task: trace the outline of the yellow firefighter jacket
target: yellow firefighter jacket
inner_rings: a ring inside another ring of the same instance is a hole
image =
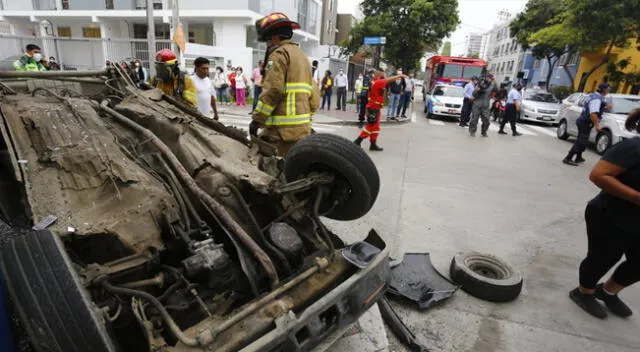
[[[315,112],[320,102],[320,95],[317,86],[313,83],[311,67],[308,59],[298,45],[290,40],[283,40],[279,46],[271,49],[265,68],[265,75],[262,82],[263,88],[252,119],[265,126],[264,135],[286,142],[295,142],[310,134],[311,128],[311,117]]]
[[[197,106],[196,99],[197,101],[197,90],[193,82],[190,77],[181,72],[179,76],[174,75],[172,82],[161,81],[154,76],[150,81],[151,85],[160,89],[166,94],[179,99],[182,98],[182,100],[193,107]],[[178,93],[182,90],[181,94]],[[182,80],[182,83],[179,81]]]

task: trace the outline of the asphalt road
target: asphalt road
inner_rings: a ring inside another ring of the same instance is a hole
[[[451,299],[425,313],[397,303],[393,303],[408,325],[431,351],[640,351],[640,323],[637,314],[626,320],[611,316],[604,322],[588,316],[569,300],[568,292],[577,285],[577,268],[586,251],[586,236],[583,215],[586,202],[598,192],[588,179],[588,173],[599,157],[593,151],[586,152],[586,165],[571,167],[560,162],[572,144],[555,138],[555,129],[543,126],[525,125],[519,130],[525,134],[520,137],[498,135],[496,125],[492,126],[488,138],[470,137],[467,130],[452,122],[426,119],[418,112],[414,122],[396,126],[384,126],[379,140],[385,151],[370,154],[377,165],[382,179],[381,193],[372,211],[360,220],[352,222],[329,222],[333,229],[350,241],[361,239],[372,226],[381,233],[392,248],[392,256],[400,259],[405,252],[430,252],[433,265],[447,277],[450,260],[457,252],[474,250],[494,254],[507,260],[522,272],[525,280],[522,293],[516,301],[503,304],[484,302],[459,290]],[[638,314],[640,307],[640,287],[630,287],[620,295]],[[356,127],[344,126],[331,132],[353,139],[359,133]],[[388,332],[391,351],[408,351]],[[368,149],[368,141],[362,144]]]

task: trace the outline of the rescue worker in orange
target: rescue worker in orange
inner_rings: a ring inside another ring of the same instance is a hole
[[[385,95],[385,89],[388,84],[398,79],[407,78],[409,77],[405,75],[399,75],[384,79],[384,72],[382,69],[378,68],[368,94],[368,102],[366,105],[366,123],[359,136],[354,142],[356,145],[360,146],[363,140],[369,138],[371,143],[369,150],[374,151],[381,151],[384,149],[377,144],[377,139],[380,133],[380,123],[381,111],[384,105]]]
[[[284,157],[295,143],[311,133],[311,117],[316,111],[320,101],[319,89],[313,83],[311,66],[307,57],[296,43],[292,42],[293,30],[300,28],[299,24],[290,20],[287,16],[281,13],[273,13],[256,21],[256,27],[259,40],[267,42],[268,46],[264,61],[263,88],[254,112],[249,130],[251,136],[258,137],[258,129],[263,129],[258,138],[277,145],[278,155]]]
[[[162,49],[156,53],[154,65],[156,70],[156,76],[152,77],[150,84],[154,87],[161,89],[164,93],[180,100],[195,108],[197,99],[197,90],[191,78],[179,69],[176,55],[169,49]]]

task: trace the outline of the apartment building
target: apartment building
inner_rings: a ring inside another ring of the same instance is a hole
[[[323,3],[322,22],[320,40],[320,45],[332,45],[336,44],[335,40],[335,36],[337,31],[337,23],[338,19],[337,8],[338,4],[337,3],[338,0],[324,0]]]
[[[520,63],[524,56],[524,51],[515,38],[510,35],[509,24],[512,15],[504,9],[498,13],[498,21],[488,34],[487,55],[488,72],[494,74],[495,78],[498,83],[510,81],[515,81],[519,70],[522,65]]]
[[[465,56],[470,57],[476,55],[479,57],[484,53],[485,37],[482,33],[470,33],[465,38]]]
[[[55,56],[65,69],[95,69],[103,67],[106,60],[125,60],[138,57],[146,63],[156,50],[171,46],[171,0],[153,0],[156,47],[150,51],[147,45],[146,0],[0,0],[0,44],[3,48],[0,59],[21,54],[25,45],[29,43],[39,44],[43,49],[45,56]],[[257,19],[270,12],[277,10],[298,21],[302,28],[294,32],[294,40],[300,43],[301,48],[311,56],[319,56],[317,48],[320,42],[323,2],[319,0],[244,0],[222,1],[179,0],[179,15],[187,41],[184,55],[188,66],[195,57],[202,56],[209,58],[216,66],[229,67],[241,66],[248,71],[264,54],[265,44],[257,41],[254,24]]]

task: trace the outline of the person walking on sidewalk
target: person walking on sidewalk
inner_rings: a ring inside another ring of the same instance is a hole
[[[380,133],[381,111],[384,105],[385,89],[389,83],[399,79],[406,78],[406,76],[394,76],[387,79],[384,78],[384,71],[378,67],[374,81],[369,91],[368,102],[366,107],[367,125],[363,127],[361,132],[354,142],[356,145],[360,146],[363,140],[369,138],[371,143],[369,150],[374,151],[381,151],[384,149],[377,144],[377,139]]]
[[[262,71],[264,68],[264,64],[263,60],[260,60],[257,67],[252,72],[251,80],[254,86],[253,89],[253,100],[252,109],[249,115],[252,115],[255,110],[258,100],[262,90]]]
[[[337,96],[337,105],[336,110],[341,110],[346,111],[346,105],[348,86],[348,78],[344,73],[343,69],[339,69],[338,75],[335,77],[335,81]]]
[[[463,105],[461,111],[461,115],[459,125],[460,127],[464,127],[468,126],[469,121],[474,99],[473,94],[475,90],[475,87],[478,82],[478,78],[474,76],[464,87],[464,94]]]
[[[195,71],[191,77],[197,91],[197,110],[203,115],[207,117],[211,117],[211,113],[212,111],[214,120],[219,120],[215,98],[216,92],[209,77],[209,68],[210,62],[207,58],[199,57],[194,60]]]
[[[584,107],[580,116],[576,121],[578,129],[578,135],[576,140],[569,152],[563,160],[563,163],[574,166],[585,161],[582,157],[582,153],[586,150],[591,129],[595,126],[597,132],[601,131],[600,122],[603,112],[607,109],[607,104],[605,98],[609,91],[610,86],[606,82],[600,84],[596,92],[591,94],[584,103]],[[573,160],[574,155],[577,158]]]
[[[356,113],[360,112],[359,111],[360,101],[360,95],[362,91],[363,85],[363,75],[364,74],[360,73],[354,84],[355,95],[356,99]]]
[[[331,106],[331,99],[333,84],[333,80],[331,71],[327,70],[324,77],[321,82],[322,103],[320,109],[324,111],[325,103],[327,103],[327,109],[330,110]]]
[[[602,301],[612,314],[625,318],[631,316],[634,312],[617,296],[621,290],[640,281],[640,228],[637,220],[640,213],[640,137],[633,137],[622,141],[609,149],[593,168],[589,176],[590,180],[601,189],[600,193],[588,203],[585,212],[588,245],[586,257],[581,263],[579,269],[579,286],[569,293],[570,298],[581,308],[595,317],[602,319],[607,318],[607,313],[597,300]],[[640,107],[629,113],[624,125],[627,130],[640,134]],[[617,266],[610,277],[603,283],[598,283],[602,277],[614,267],[625,254],[625,260]]]
[[[415,84],[414,75],[411,71],[409,74],[409,78],[403,79],[403,83],[404,87],[403,92],[401,95],[400,102],[397,109],[396,116],[400,115],[403,118],[407,118],[406,113],[407,108],[414,99],[415,89]]]
[[[398,78],[388,83],[388,87],[390,95],[389,98],[387,116],[387,120],[396,120],[396,117],[399,117],[399,113],[397,113],[398,108],[400,99],[400,96],[404,89],[403,81],[402,78]],[[401,69],[398,69],[396,77],[403,77]]]
[[[375,70],[369,70],[363,78],[362,90],[360,94],[359,118],[359,126],[361,129],[365,122],[366,106],[368,102],[368,95],[371,85],[373,77]]]
[[[481,135],[484,137],[488,137],[487,133],[490,123],[489,115],[490,107],[490,102],[491,96],[497,92],[497,87],[495,83],[493,75],[487,74],[478,84],[475,88],[473,96],[472,116],[469,125],[469,134],[474,138],[477,130],[478,120],[482,119]]]
[[[216,68],[216,72],[213,79],[213,84],[216,91],[217,99],[218,103],[223,103],[229,106],[230,102],[228,92],[229,86],[229,82],[227,77],[224,73],[223,68],[219,66]]]
[[[235,88],[236,94],[236,106],[246,106],[246,90],[249,83],[247,77],[243,74],[243,70],[240,66],[236,68],[236,73],[235,80],[236,84]]]
[[[521,111],[522,97],[521,93],[522,88],[522,84],[518,82],[512,88],[508,94],[506,103],[505,108],[505,113],[500,124],[499,134],[508,134],[503,130],[507,122],[511,123],[510,124],[513,136],[520,136],[521,134],[517,132],[516,127],[517,114]]]

